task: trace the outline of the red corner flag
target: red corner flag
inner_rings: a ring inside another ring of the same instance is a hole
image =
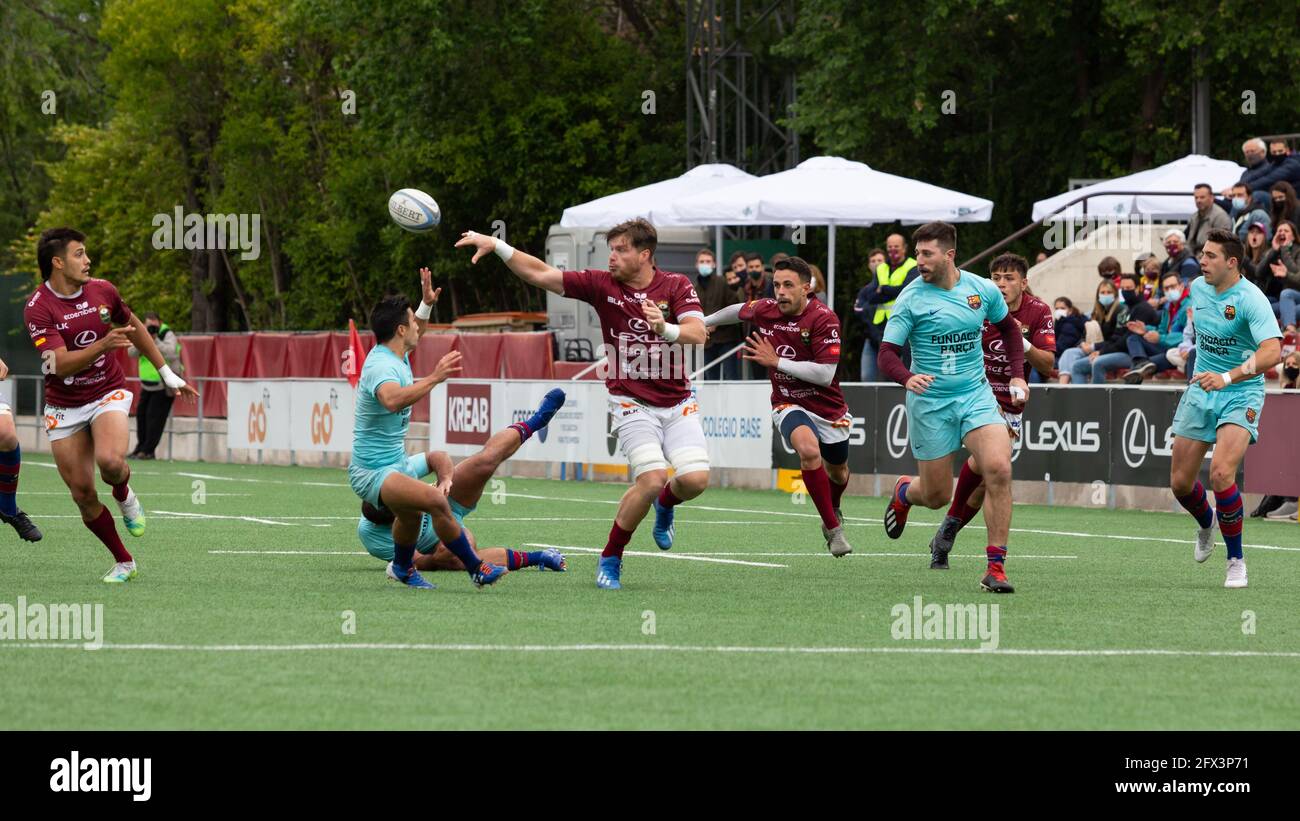
[[[366,355],[364,350],[354,321],[349,318],[349,342],[347,354],[344,365],[344,371],[351,386],[355,388],[358,384],[363,363]]]

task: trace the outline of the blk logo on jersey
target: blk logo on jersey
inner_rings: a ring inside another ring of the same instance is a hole
[[[1231,320],[1235,319],[1236,313],[1235,306],[1231,305],[1227,305],[1224,310],[1224,315],[1226,319]]]
[[[967,301],[970,308],[978,310],[982,304],[981,295],[975,294],[967,296]]]

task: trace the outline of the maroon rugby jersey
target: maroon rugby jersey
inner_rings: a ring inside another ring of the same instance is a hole
[[[982,344],[987,378],[999,404],[1007,412],[1020,413],[1024,408],[1014,404],[1010,395],[1009,385],[1012,374],[1001,333],[997,327],[985,321],[983,329]],[[1009,315],[1020,323],[1023,333],[1034,347],[1055,353],[1056,348],[1054,324],[1051,306],[1030,294],[1023,294],[1019,308]],[[1018,377],[1028,380],[1031,367],[1026,357],[1023,374]]]
[[[618,282],[606,270],[563,271],[564,295],[591,304],[600,318],[604,340],[613,370],[606,382],[610,395],[632,397],[654,407],[673,407],[690,397],[689,364],[684,361],[684,353],[690,346],[671,346],[652,330],[645,318],[641,301],[647,299],[656,303],[669,323],[678,323],[686,317],[704,318],[700,301],[689,279],[681,274],[664,271],[656,267],[652,281],[643,289],[634,289]]]
[[[810,299],[800,316],[788,317],[782,313],[775,299],[766,298],[747,302],[740,310],[740,319],[751,322],[776,350],[780,358],[824,364],[839,364],[841,343],[839,319],[823,302]],[[774,408],[793,403],[833,423],[846,416],[848,409],[836,376],[829,386],[822,386],[800,379],[770,367],[768,371],[773,390],[770,398]]]
[[[43,283],[26,303],[24,318],[30,337],[40,354],[62,347],[72,352],[89,347],[109,332],[113,323],[123,325],[129,322],[131,313],[113,284],[101,279],[91,279],[71,296],[64,297],[54,291],[47,283]],[[56,407],[77,407],[97,401],[111,391],[126,388],[125,378],[116,356],[111,352],[98,358],[77,374],[61,378],[49,371],[45,377],[45,402]]]

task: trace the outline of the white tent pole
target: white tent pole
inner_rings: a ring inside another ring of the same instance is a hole
[[[721,272],[724,264],[723,253],[723,226],[719,224],[715,226],[715,262],[717,269],[716,273]]]
[[[828,222],[829,228],[828,246],[827,303],[828,308],[834,309],[835,287],[835,249],[836,227],[833,220]]]

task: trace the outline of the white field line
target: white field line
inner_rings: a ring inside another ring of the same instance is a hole
[[[1162,537],[1115,534],[1103,534],[1013,527],[1010,532],[1043,535],[1115,540],[1155,542],[1184,545],[1193,543],[1194,539],[1178,539]],[[820,518],[816,513],[764,510],[711,506],[688,503],[688,509],[721,512],[808,518]],[[317,482],[295,482],[232,477],[178,471],[179,476],[228,481],[326,487],[349,487],[345,484]],[[619,505],[621,500],[587,499],[506,492],[505,496],[518,498],[569,503]],[[1253,549],[1292,552],[1300,552],[1300,547],[1293,547],[1247,543],[1242,546]],[[881,519],[862,517],[844,516],[846,523],[882,523]],[[938,522],[910,521],[911,526],[938,527]],[[973,522],[968,526],[983,529],[983,525]],[[323,519],[336,517],[299,517],[306,519]],[[743,524],[767,524],[746,520]],[[54,467],[49,463],[33,462],[48,467]],[[588,519],[571,519],[570,521],[584,521]],[[289,517],[274,517],[281,520]]]
[[[185,519],[221,520],[235,520],[270,525],[293,527],[299,524],[251,516],[223,515],[157,510],[151,512],[156,515],[174,517]],[[329,527],[329,525],[305,524],[310,527]]]
[[[737,556],[808,558],[835,558],[828,552],[819,551],[791,552],[738,551],[718,552],[681,552],[675,551],[657,553],[626,551],[624,555],[642,555],[672,557],[714,557]],[[859,557],[863,558],[882,557],[930,557],[930,553],[876,552],[856,552],[840,558]],[[590,553],[601,553],[602,549],[577,546],[536,543],[523,543],[524,547],[552,548]],[[1057,555],[1032,555],[1018,554],[1015,559],[1077,559],[1079,556]],[[983,554],[978,555],[960,556],[953,554],[949,558],[987,559]]]
[[[1159,648],[1095,649],[1045,648],[1003,648],[984,650],[977,647],[940,647],[903,645],[864,647],[842,646],[760,646],[637,644],[513,644],[355,643],[338,642],[309,644],[175,644],[153,643],[104,643],[96,651],[231,652],[323,652],[371,650],[386,651],[569,653],[599,652],[732,654],[751,655],[956,655],[1035,657],[1155,657],[1300,659],[1300,651],[1240,651],[1186,650]],[[19,649],[85,649],[84,642],[34,641],[0,641],[0,647]]]

